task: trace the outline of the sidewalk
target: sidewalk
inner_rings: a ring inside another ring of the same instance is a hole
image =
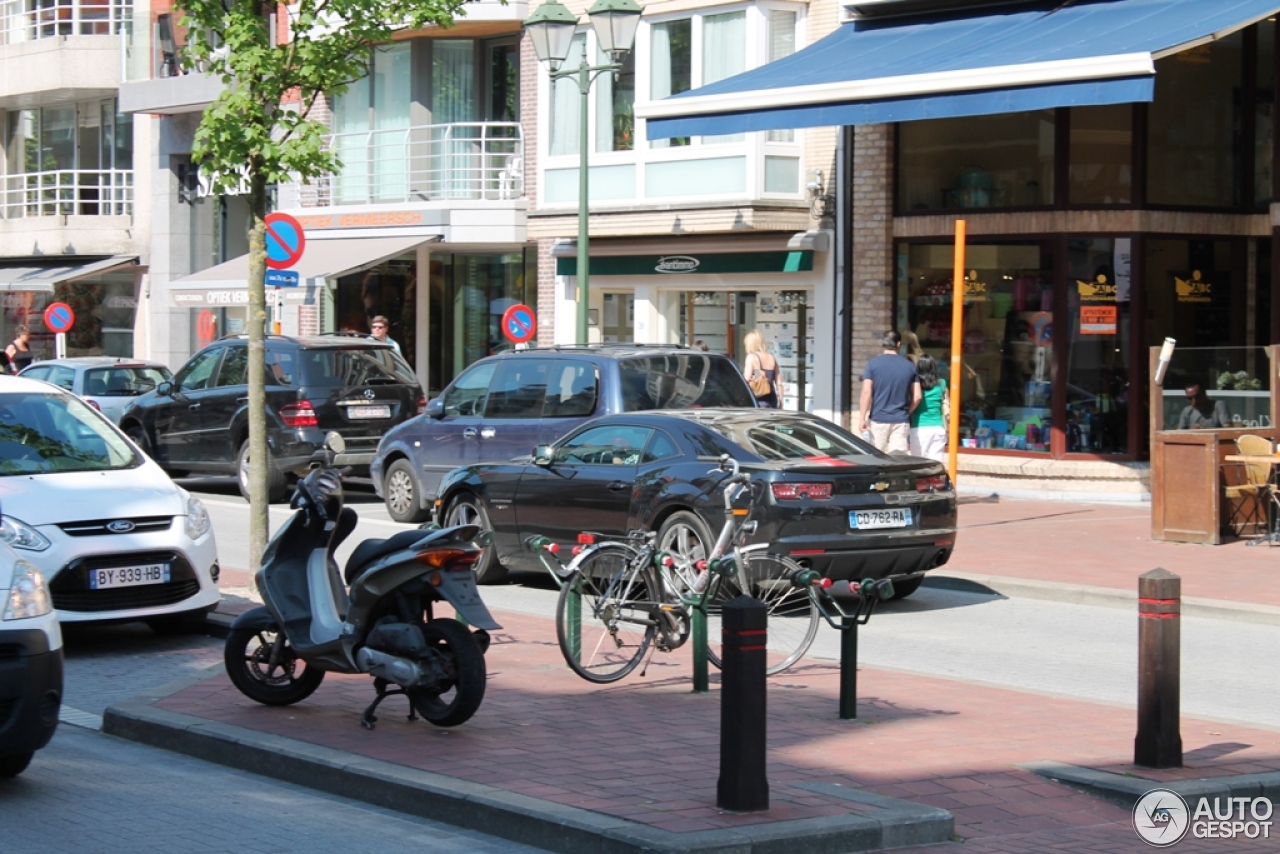
[[[405,720],[403,700],[387,700],[375,731],[360,728],[357,716],[373,697],[369,677],[330,675],[311,699],[287,708],[266,708],[243,698],[217,670],[107,710],[105,731],[557,851],[636,851],[837,852],[892,847],[958,854],[1045,851],[1119,852],[1147,850],[1130,825],[1135,795],[1165,783],[1187,792],[1280,797],[1280,735],[1278,731],[1183,718],[1185,768],[1161,773],[1132,767],[1135,710],[871,667],[859,668],[858,720],[838,718],[838,663],[808,660],[769,683],[769,811],[738,816],[715,809],[721,703],[715,676],[710,694],[692,694],[688,650],[655,656],[646,676],[635,674],[612,686],[593,686],[572,675],[559,656],[550,619],[499,612],[502,629],[488,653],[490,679],[485,703],[472,721],[451,731]],[[1026,501],[965,501],[957,552],[943,574],[954,583],[978,580],[1050,594],[1079,587],[1124,606],[1142,572],[1160,565],[1182,576],[1184,595],[1225,610],[1250,605],[1263,617],[1280,613],[1280,551],[1234,543],[1219,547],[1155,544],[1146,538],[1147,508]],[[1175,846],[1177,852],[1275,851],[1275,842],[1188,839]]]

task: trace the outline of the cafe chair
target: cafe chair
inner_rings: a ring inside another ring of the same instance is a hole
[[[1235,536],[1243,536],[1247,528],[1252,533],[1269,534],[1269,506],[1277,500],[1271,484],[1271,464],[1264,462],[1245,462],[1235,464],[1234,483],[1229,483],[1224,487],[1230,513],[1227,525]],[[1271,441],[1263,436],[1247,434],[1237,438],[1235,442],[1239,455],[1258,456],[1271,456],[1273,452]]]

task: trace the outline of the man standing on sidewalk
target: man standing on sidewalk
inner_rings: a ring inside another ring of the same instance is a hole
[[[870,430],[873,444],[881,451],[908,453],[909,416],[922,400],[921,387],[914,363],[899,354],[901,339],[897,331],[889,330],[882,339],[883,353],[871,359],[864,369],[860,399],[861,431],[865,433]]]

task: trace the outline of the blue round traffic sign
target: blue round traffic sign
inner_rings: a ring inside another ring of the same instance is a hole
[[[43,316],[46,327],[54,333],[65,333],[72,328],[75,318],[74,312],[69,305],[63,302],[54,302],[46,308]]]
[[[528,305],[518,304],[509,308],[504,312],[501,323],[503,333],[506,338],[515,343],[525,343],[529,341],[535,336],[537,329],[536,315]]]
[[[302,256],[306,241],[303,229],[299,221],[289,214],[274,212],[264,217],[267,256],[266,264],[270,269],[284,270],[293,267]]]

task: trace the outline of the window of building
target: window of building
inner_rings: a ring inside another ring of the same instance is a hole
[[[1274,198],[1273,174],[1276,79],[1276,42],[1277,28],[1274,20],[1267,20],[1257,24],[1254,99],[1254,113],[1253,176],[1254,182],[1253,201],[1256,206],[1264,206]]]
[[[621,63],[621,68],[616,75],[604,74],[596,80],[596,119],[595,150],[604,152],[611,151],[628,151],[634,148],[635,51],[625,54]],[[609,62],[608,56],[596,48],[596,65]]]
[[[1049,452],[1051,417],[1051,378],[1053,374],[1053,269],[1051,255],[1037,242],[969,245],[966,260],[969,268],[964,285],[965,301],[962,324],[961,435],[965,446],[1042,453]],[[942,377],[949,378],[952,331],[952,245],[913,243],[900,246],[901,268],[898,297],[898,312],[903,340],[938,361]]]
[[[1055,110],[1043,110],[986,116],[906,122],[899,125],[898,209],[904,212],[936,209],[1045,206],[1054,203]]]
[[[652,100],[658,100],[693,89],[693,19],[687,18],[652,24],[650,31],[651,48],[650,67],[650,87]],[[690,144],[689,137],[652,140],[650,145],[656,149]]]
[[[773,62],[795,53],[798,21],[798,14],[794,11],[779,9],[769,9],[767,13],[767,62]],[[771,142],[793,142],[795,138],[795,130],[769,130],[767,139]]]
[[[1241,159],[1239,134],[1242,120],[1240,95],[1243,71],[1243,34],[1237,33],[1223,39],[1192,48],[1156,61],[1155,98],[1149,109],[1147,144],[1148,167],[1147,197],[1150,204],[1186,207],[1231,207],[1240,204],[1239,180]]]
[[[86,215],[123,215],[132,211],[132,115],[119,113],[115,99],[62,106],[8,111],[5,120],[6,186],[5,217],[65,214]]]
[[[581,94],[576,78],[564,77],[552,82],[549,115],[549,152],[551,156],[579,154],[580,148],[581,122],[587,119],[582,115]],[[575,68],[581,64],[586,45],[586,33],[579,33],[572,41],[565,61],[561,64],[561,68]]]
[[[1115,105],[1079,108],[1070,110],[1069,184],[1067,196],[1071,205],[1120,205],[1132,203],[1132,104]]]
[[[360,203],[378,200],[391,200],[405,197],[408,174],[408,141],[404,132],[410,125],[411,52],[409,43],[403,42],[375,49],[372,56],[370,74],[336,97],[334,104],[334,147],[344,166],[333,181],[336,203]]]

